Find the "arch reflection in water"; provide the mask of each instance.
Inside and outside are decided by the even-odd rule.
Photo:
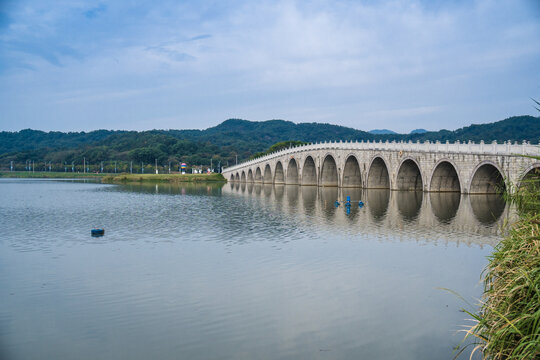
[[[416,220],[420,212],[422,205],[423,196],[423,192],[419,191],[397,191],[396,194],[396,198],[398,210],[401,215],[405,221],[412,221]]]
[[[285,207],[289,214],[296,214],[300,212],[299,206],[300,204],[299,200],[300,194],[300,186],[296,185],[284,185],[285,195]]]
[[[338,199],[338,187],[320,187],[321,201],[321,205],[323,213],[327,219],[332,219],[335,214],[336,210],[335,203],[336,199]]]
[[[307,186],[303,186],[299,188],[301,189],[301,191],[302,201],[305,213],[308,215],[312,215],[315,213],[317,196],[317,192],[318,188],[317,187]]]
[[[264,196],[268,198],[269,197],[272,195],[273,189],[273,185],[271,184],[263,184],[262,186],[263,188]]]
[[[506,217],[514,216],[501,198],[493,195],[480,195],[468,196],[457,193],[435,193],[424,196],[423,192],[413,192],[393,191],[386,189],[340,189],[332,187],[322,188],[307,186],[285,185],[280,187],[272,187],[272,196],[261,196],[262,204],[274,209],[281,209],[287,214],[285,218],[305,224],[307,228],[325,226],[329,232],[346,232],[349,236],[356,237],[371,233],[378,237],[414,239],[437,242],[441,239],[451,240],[469,245],[473,243],[494,245],[500,240],[501,226]],[[334,206],[336,198],[342,201],[351,196],[352,205],[349,212],[342,202],[339,207]],[[225,186],[224,191],[232,195],[251,196]],[[362,200],[365,204],[362,208],[358,207],[357,199]]]
[[[390,196],[390,189],[369,189],[366,193],[367,205],[372,217],[375,222],[382,221],[385,217],[387,213],[389,204]]]
[[[497,222],[500,218],[505,209],[506,205],[504,199],[501,195],[495,194],[470,194],[469,198],[472,211],[476,219],[481,223],[485,225],[491,225]]]
[[[441,222],[446,223],[450,222],[456,215],[459,208],[461,198],[461,194],[457,192],[449,192],[445,193],[441,192],[433,192],[429,194],[431,206],[433,213]]]
[[[347,197],[350,197],[351,206],[346,208],[348,217],[351,219],[355,219],[359,214],[359,210],[358,201],[365,201],[363,196],[363,192],[361,188],[342,188],[340,193],[339,198],[342,203],[346,201]]]
[[[285,185],[281,184],[277,184],[273,186],[273,191],[275,195],[276,200],[280,203],[284,202],[283,201],[285,189]]]
[[[300,192],[300,186],[298,185],[285,185],[285,190],[287,198],[287,200],[291,206],[295,207],[299,204],[298,203]]]

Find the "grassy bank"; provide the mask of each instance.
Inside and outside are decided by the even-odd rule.
[[[100,178],[103,183],[136,183],[151,182],[174,183],[184,183],[188,182],[192,183],[215,182],[226,182],[225,178],[220,174],[132,174],[128,174],[124,173],[120,174],[86,173],[58,172],[25,172],[27,171],[17,172],[0,172],[0,178],[48,178],[52,179],[93,178]]]
[[[113,176],[109,175],[102,178],[102,182],[107,183],[131,183],[154,182],[177,183],[182,183],[189,182],[194,183],[201,182],[226,182],[225,178],[220,174],[118,174],[120,175]]]
[[[10,171],[0,172],[0,178],[52,178],[64,179],[83,178],[100,178],[105,176],[105,174],[87,173],[63,172],[38,172],[18,171],[8,172]]]
[[[484,277],[484,293],[479,313],[471,314],[477,322],[468,332],[468,336],[474,336],[478,339],[475,350],[480,350],[486,359],[500,360],[521,359],[540,359],[540,218],[539,203],[540,195],[538,179],[534,184],[517,190],[514,194],[509,196],[509,200],[515,203],[520,214],[520,220],[511,226],[509,233],[498,245],[489,260]]]

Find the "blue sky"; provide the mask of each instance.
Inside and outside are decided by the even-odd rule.
[[[474,123],[491,122],[515,115],[538,115],[530,98],[540,98],[540,0],[463,1],[213,1],[77,1],[0,0],[0,130],[14,131],[26,128],[67,131],[106,129],[161,129],[208,128],[230,117],[254,120],[283,119],[298,122],[325,122],[366,130],[383,127],[405,133],[415,128],[454,129]]]

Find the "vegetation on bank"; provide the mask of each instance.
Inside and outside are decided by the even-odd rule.
[[[34,172],[28,171],[12,171],[14,172],[6,171],[0,171],[0,178],[42,178],[61,179],[84,178],[100,178],[105,176],[107,174],[95,173],[71,172],[58,172],[38,171]]]
[[[33,178],[62,179],[85,178],[95,178],[100,179],[104,183],[130,183],[153,182],[182,183],[188,182],[192,183],[215,182],[226,182],[225,178],[220,174],[216,173],[208,174],[134,174],[125,173],[117,174],[93,173],[61,172],[39,172],[16,171],[12,172],[0,172],[0,178]]]
[[[102,182],[107,183],[131,183],[154,182],[178,183],[191,182],[189,183],[216,182],[226,182],[225,178],[220,174],[215,173],[209,174],[129,174],[112,175],[107,175],[102,178]]]
[[[506,196],[517,206],[520,217],[519,221],[512,225],[508,234],[498,245],[489,259],[489,263],[484,274],[484,293],[480,309],[477,313],[468,312],[478,322],[468,330],[467,336],[475,336],[478,340],[473,351],[480,350],[486,359],[501,360],[511,360],[540,359],[540,173],[535,176],[524,180],[524,184],[515,190],[513,194]]]

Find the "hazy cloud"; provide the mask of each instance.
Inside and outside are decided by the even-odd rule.
[[[195,36],[189,39],[190,41],[194,41],[199,40],[206,39],[211,37],[212,36],[208,34],[205,34],[201,35]]]
[[[418,0],[367,2],[347,1],[275,1],[179,2],[166,0],[155,3],[140,1],[122,1],[89,5],[88,1],[47,4],[32,0],[23,0],[8,7],[9,24],[0,30],[0,105],[4,111],[0,126],[5,129],[25,127],[72,130],[105,127],[116,128],[117,124],[145,124],[155,120],[154,128],[205,128],[232,116],[258,120],[280,118],[295,121],[324,121],[368,130],[377,126],[404,132],[414,128],[455,128],[474,122],[494,121],[508,116],[534,112],[529,99],[540,92],[540,76],[536,69],[540,59],[540,47],[536,46],[540,26],[537,2],[522,0],[455,2]],[[51,101],[53,95],[70,101]],[[81,13],[92,21],[80,21]],[[27,69],[34,69],[30,78]]]

